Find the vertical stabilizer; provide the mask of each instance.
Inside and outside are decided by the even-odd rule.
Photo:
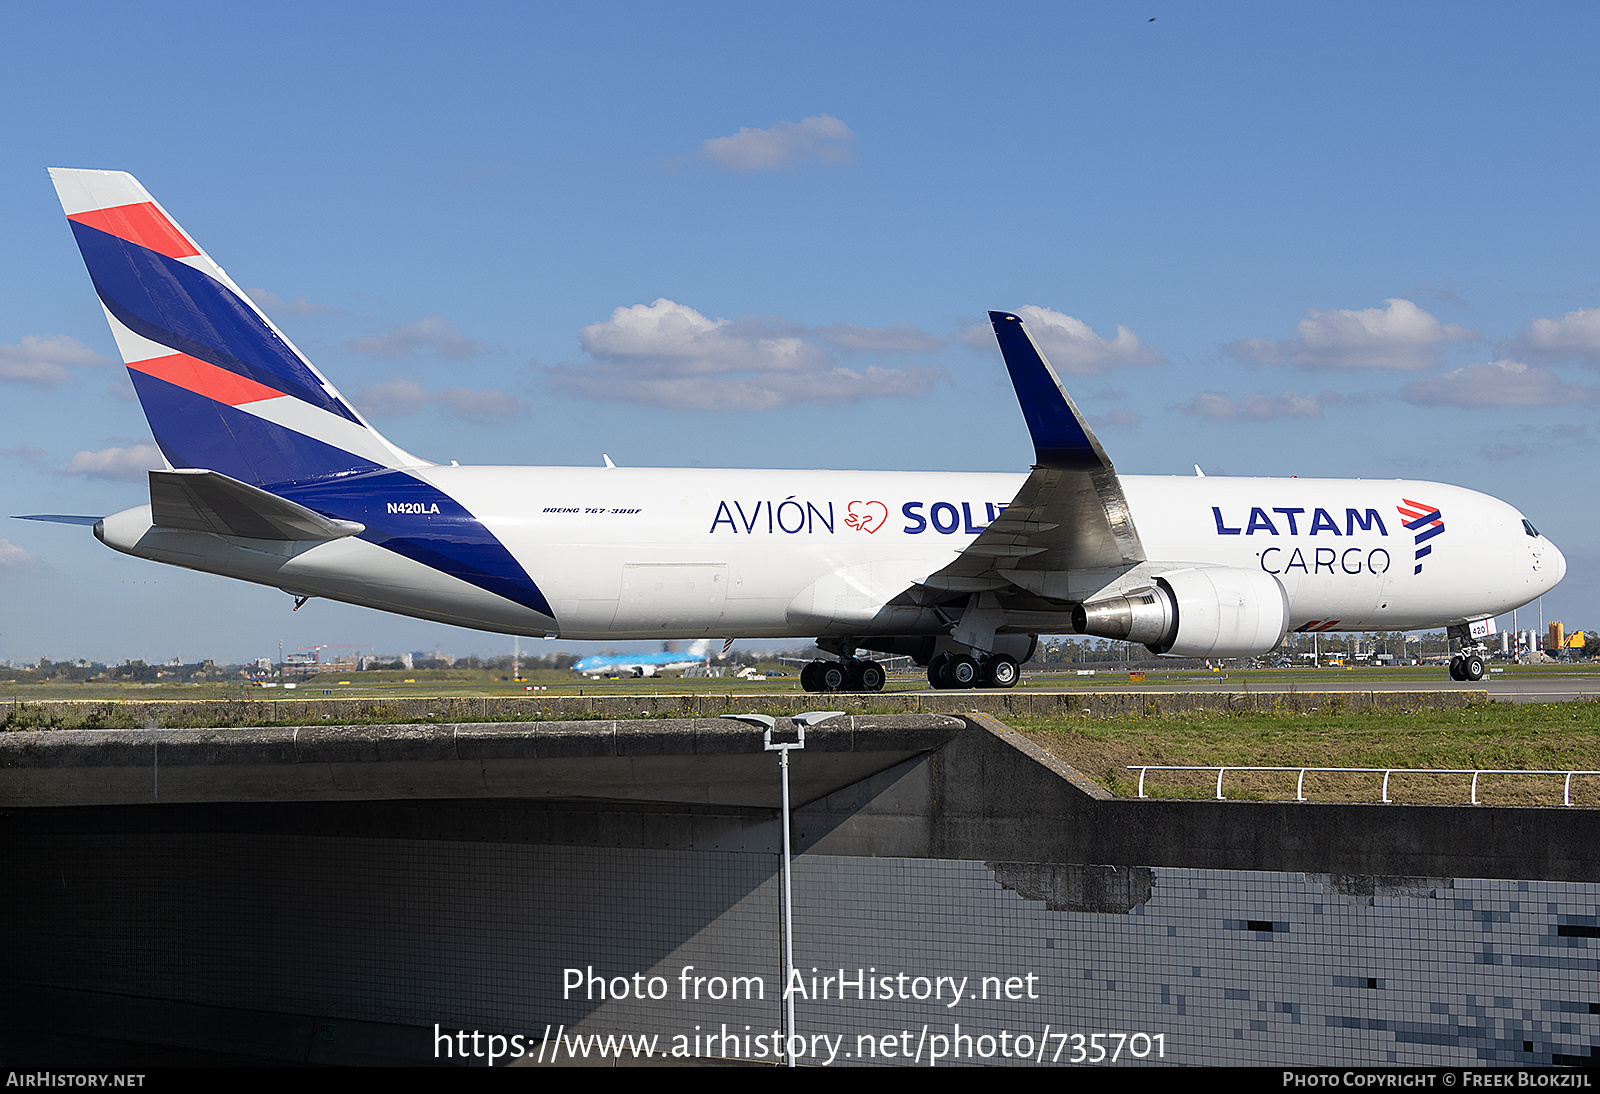
[[[426,465],[388,442],[366,422],[134,178],[125,172],[52,168],[50,174],[157,443],[172,467],[208,469],[255,486],[308,482],[382,469]]]

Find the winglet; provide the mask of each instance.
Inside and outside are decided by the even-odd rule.
[[[989,316],[1035,446],[1037,466],[1067,470],[1112,469],[1111,462],[1052,368],[1018,316],[1010,313],[990,311]]]

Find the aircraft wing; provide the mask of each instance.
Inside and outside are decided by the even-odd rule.
[[[182,469],[149,472],[153,524],[157,526],[248,538],[287,541],[329,540],[360,534],[366,527],[358,522],[331,519],[293,502],[211,470]]]
[[[1110,571],[1126,569],[1146,558],[1123,491],[1111,461],[1018,316],[991,311],[990,318],[1035,446],[1037,463],[1012,502],[952,563],[919,584],[934,589],[971,592],[1017,587],[1050,600],[1066,600],[1068,571]]]

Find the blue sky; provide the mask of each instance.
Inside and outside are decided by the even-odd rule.
[[[392,440],[431,459],[494,463],[766,466],[1024,471],[1032,448],[981,317],[988,308],[1023,309],[1124,473],[1401,477],[1455,482],[1511,500],[1565,550],[1570,575],[1544,602],[1544,618],[1592,625],[1600,567],[1590,470],[1600,438],[1600,220],[1594,208],[1600,89],[1591,75],[1600,11],[1592,5],[1178,5],[1132,5],[808,5],[774,11],[743,5],[7,5],[0,185],[0,512],[107,513],[142,502],[151,441],[44,170],[51,166],[129,169]],[[80,529],[4,520],[0,533],[0,659],[257,657],[316,643],[494,653],[510,640],[317,601],[292,616],[284,594],[114,555]]]

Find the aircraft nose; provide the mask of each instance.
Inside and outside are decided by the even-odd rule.
[[[1549,552],[1553,558],[1553,578],[1551,585],[1559,584],[1564,577],[1567,569],[1567,563],[1563,553],[1552,543],[1546,540],[1549,545]]]

